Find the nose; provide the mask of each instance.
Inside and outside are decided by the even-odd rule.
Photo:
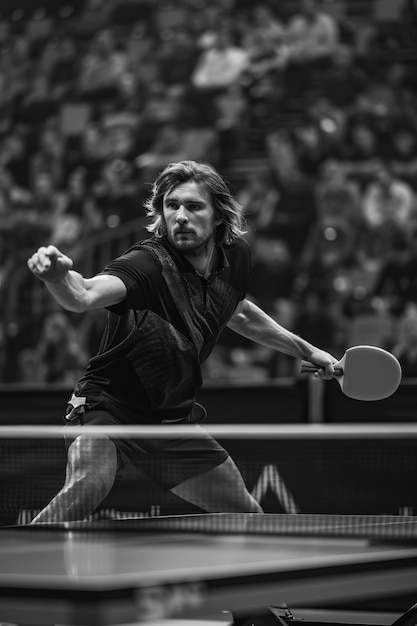
[[[180,206],[177,211],[176,216],[176,220],[177,222],[182,224],[188,221],[188,215],[184,206],[185,205],[180,205]]]

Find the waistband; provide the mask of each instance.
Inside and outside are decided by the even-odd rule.
[[[67,423],[72,423],[77,422],[82,425],[84,424],[84,414],[86,411],[93,410],[96,403],[89,404],[86,396],[78,396],[73,393],[67,405],[64,420]],[[165,425],[174,424],[190,424],[202,422],[207,418],[207,412],[204,406],[199,403],[195,402],[190,413],[186,417],[161,419],[160,423]]]

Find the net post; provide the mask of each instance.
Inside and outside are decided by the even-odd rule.
[[[324,382],[321,378],[313,376],[308,376],[308,406],[307,410],[308,414],[308,423],[323,423],[324,407]]]

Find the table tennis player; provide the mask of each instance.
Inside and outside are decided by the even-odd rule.
[[[110,491],[128,462],[143,468],[144,459],[156,459],[146,471],[158,485],[207,512],[262,512],[261,507],[250,494],[237,467],[225,449],[199,426],[206,410],[194,400],[202,382],[201,364],[207,359],[223,329],[227,326],[245,337],[291,356],[313,362],[322,368],[320,375],[327,379],[333,377],[336,358],[282,327],[246,297],[250,268],[250,250],[244,237],[242,209],[218,172],[210,164],[182,161],[167,166],[157,177],[145,205],[151,237],[134,245],[120,257],[113,260],[97,275],[86,279],[73,269],[73,261],[54,246],[41,247],[28,260],[28,267],[36,277],[42,280],[53,297],[63,308],[79,313],[102,306],[108,310],[107,323],[98,354],[91,359],[68,404],[65,420],[66,425],[193,424],[199,437],[152,440],[114,439],[104,436],[81,435],[68,442],[66,480],[61,490],[34,519],[33,523],[83,520],[97,508]]]

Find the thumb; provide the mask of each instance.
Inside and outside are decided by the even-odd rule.
[[[73,268],[73,263],[72,259],[65,255],[62,254],[56,258],[56,265],[58,270],[65,270],[67,271]]]

